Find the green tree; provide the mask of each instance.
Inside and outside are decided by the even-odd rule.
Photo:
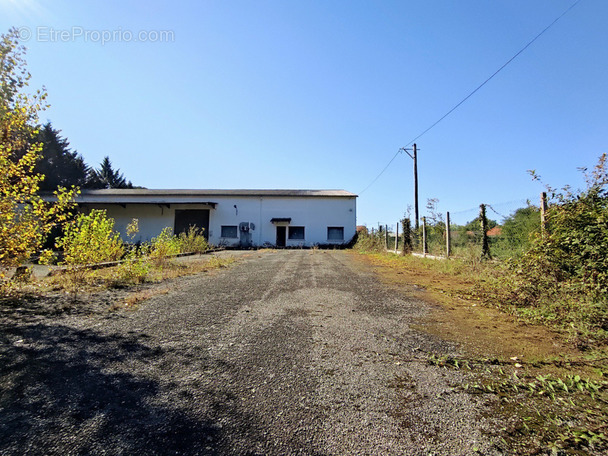
[[[481,220],[479,216],[472,220],[462,227],[463,231],[470,232],[477,234],[478,233],[481,237]],[[487,219],[488,230],[490,230],[500,225],[496,220]]]
[[[40,184],[40,190],[45,191],[51,191],[63,187],[75,186],[82,187],[86,187],[89,177],[90,169],[86,164],[82,156],[76,152],[71,150],[67,139],[60,136],[60,131],[53,128],[50,121],[43,126],[38,135],[37,140],[42,143],[42,156],[36,165],[34,171],[45,176],[44,180]]]
[[[119,169],[114,170],[111,161],[107,155],[102,161],[99,168],[92,171],[89,180],[88,186],[92,188],[104,188],[108,189],[115,188],[134,188],[130,181],[127,182],[124,176]]]
[[[528,250],[532,241],[532,236],[538,234],[540,227],[540,209],[531,205],[527,207],[517,209],[514,214],[506,218],[503,224],[502,231],[502,241],[505,245],[505,248],[515,253],[522,253]]]
[[[46,93],[41,89],[32,95],[25,93],[31,75],[27,72],[23,46],[19,46],[17,29],[11,29],[8,33],[0,36],[0,232],[0,269],[19,264],[38,250],[46,235],[55,224],[63,222],[68,216],[76,190],[59,189],[56,193],[57,202],[52,204],[45,203],[37,194],[43,176],[33,170],[41,155],[42,145],[36,140],[38,133],[38,112],[46,107]]]

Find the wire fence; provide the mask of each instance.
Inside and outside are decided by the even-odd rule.
[[[535,206],[528,200],[516,200],[494,204],[483,204],[478,207],[452,213],[443,214],[432,211],[421,218],[418,229],[416,229],[414,222],[410,221],[409,244],[404,236],[402,220],[389,224],[378,224],[372,227],[362,226],[358,227],[360,242],[367,242],[369,248],[390,250],[400,252],[405,248],[409,250],[410,243],[412,253],[442,257],[456,256],[469,257],[508,258],[524,251],[529,245],[531,237],[541,230],[540,206]],[[453,223],[453,218],[458,220],[462,223]]]

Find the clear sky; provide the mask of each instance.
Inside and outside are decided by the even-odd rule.
[[[0,32],[19,27],[25,40],[33,89],[45,85],[52,107],[42,114],[42,120],[50,120],[91,165],[97,165],[106,154],[133,184],[154,188],[340,188],[359,194],[378,175],[395,153],[459,102],[575,2],[571,0],[244,1],[0,0]],[[526,171],[534,168],[550,186],[584,185],[578,167],[593,166],[601,154],[608,151],[608,1],[583,0],[530,47],[443,122],[418,139],[421,216],[428,198],[439,198],[438,210],[451,212],[453,220],[462,223],[475,218],[479,203],[487,203],[504,216],[530,199],[536,204],[543,185],[532,181]],[[413,202],[412,159],[401,153],[382,176],[358,198],[358,223],[372,226],[383,222],[393,226]]]

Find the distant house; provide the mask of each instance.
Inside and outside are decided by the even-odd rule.
[[[487,231],[487,236],[492,237],[500,236],[502,233],[502,228],[499,226],[497,226]]]
[[[292,247],[322,245],[339,245],[348,243],[356,233],[356,195],[343,190],[161,190],[139,189],[104,189],[100,190],[83,190],[76,200],[80,211],[88,211],[92,209],[105,209],[109,217],[115,219],[115,227],[126,241],[126,228],[133,218],[138,218],[140,231],[135,241],[148,241],[159,234],[164,227],[172,227],[175,233],[186,231],[192,224],[204,230],[204,234],[211,244],[237,247],[264,246]]]

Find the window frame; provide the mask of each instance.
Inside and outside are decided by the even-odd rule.
[[[328,226],[327,229],[327,240],[330,241],[344,241],[344,226]],[[330,238],[330,230],[341,230],[341,237],[339,238]]]
[[[227,239],[238,239],[238,225],[221,225],[220,232],[220,238]],[[235,232],[234,231],[235,236],[225,236],[224,229],[225,228],[233,228]]]
[[[290,226],[292,225],[288,226],[287,235],[287,240],[296,241],[300,241],[305,240],[306,236],[305,238],[306,233],[305,226]],[[292,237],[292,232],[298,232],[301,228],[302,237]]]

